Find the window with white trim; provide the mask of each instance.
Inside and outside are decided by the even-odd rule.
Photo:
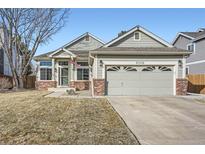
[[[77,62],[78,66],[77,71],[77,80],[89,80],[89,71],[88,62]]]
[[[134,40],[140,40],[140,33],[139,32],[135,32],[134,35]]]
[[[40,69],[39,67],[40,71],[40,80],[52,80],[52,62],[50,61],[40,61]]]
[[[51,80],[52,78],[52,69],[50,68],[40,68],[40,80]]]
[[[89,68],[78,68],[77,71],[77,80],[89,80]]]
[[[187,45],[187,50],[194,52],[195,52],[195,44],[193,43],[191,43]]]
[[[50,61],[40,61],[40,66],[52,66],[52,62]]]

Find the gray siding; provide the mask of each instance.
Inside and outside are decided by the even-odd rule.
[[[205,60],[205,40],[202,40],[195,42],[195,52],[194,52],[188,57],[186,61],[187,63],[203,60]],[[189,67],[189,74],[198,74],[205,73],[205,63],[202,63],[198,64],[188,65]],[[193,41],[189,39],[182,36],[180,36],[176,41],[174,45],[175,47],[183,49],[187,49],[187,45]]]
[[[107,57],[108,56],[102,56],[102,57],[98,57],[97,60],[97,78],[102,79],[103,77],[103,67],[100,66],[100,60],[102,60],[102,58],[105,59],[105,58],[108,59],[131,59],[129,60],[134,59],[136,59],[144,61],[142,60],[145,59],[150,59],[148,60],[157,59],[168,59],[172,60],[181,59],[184,57],[180,56],[168,56],[170,57],[162,56],[156,56],[158,57],[151,56],[153,57],[147,56],[123,56],[124,57],[117,56],[119,57],[115,56],[111,56]],[[183,78],[183,69],[185,68],[182,68],[178,67],[178,74],[177,78]]]
[[[205,74],[205,62],[203,63],[201,63],[187,66],[189,67],[189,74]]]
[[[165,47],[165,45],[164,45],[147,35],[139,31],[135,31],[138,32],[140,32],[140,36],[141,36],[140,40],[134,40],[134,33],[131,34],[115,43],[110,46],[111,47]]]
[[[187,47],[187,44],[191,43],[192,40],[189,39],[182,36],[179,36],[177,40],[175,41],[174,46],[180,49],[185,49],[186,51]]]
[[[72,50],[93,50],[98,48],[102,46],[103,44],[95,39],[91,37],[90,36],[90,40],[88,41],[85,40],[85,37],[81,39],[76,42],[67,48],[69,51],[69,49]]]
[[[102,69],[103,69],[100,65],[100,59],[97,59],[97,77],[98,79],[102,79],[103,78],[103,74],[101,73],[103,73]]]
[[[187,60],[187,62],[191,62],[196,61],[205,60],[205,39],[200,41],[199,41],[195,43],[195,52],[192,54],[190,56]]]

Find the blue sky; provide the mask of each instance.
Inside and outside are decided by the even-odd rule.
[[[141,9],[136,9],[71,9],[71,14],[69,20],[67,24],[61,31],[54,35],[50,41],[47,44],[40,46],[36,54],[36,55],[54,50],[74,39],[85,32],[89,32],[98,37],[104,41],[107,42],[116,37],[118,33],[122,30],[127,30],[137,25],[140,25],[169,42],[171,42],[179,31],[194,31],[201,27],[205,27],[205,9]]]

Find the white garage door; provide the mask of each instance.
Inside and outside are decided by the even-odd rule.
[[[173,67],[167,66],[107,66],[106,70],[106,78],[107,82],[106,83],[107,95],[125,95],[129,96],[136,95],[173,95],[174,82],[174,78]]]

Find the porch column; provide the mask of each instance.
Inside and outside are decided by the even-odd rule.
[[[55,59],[52,59],[52,79],[54,82],[55,78]]]

